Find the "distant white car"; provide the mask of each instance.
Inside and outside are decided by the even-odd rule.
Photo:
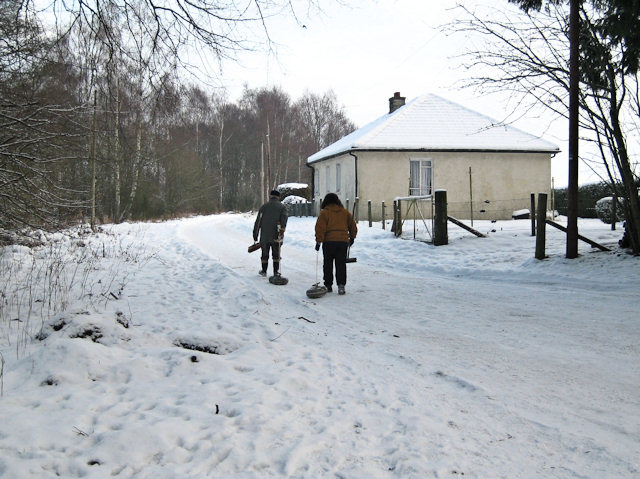
[[[286,197],[282,200],[283,205],[284,204],[299,204],[306,203],[309,201],[303,197],[291,195]]]

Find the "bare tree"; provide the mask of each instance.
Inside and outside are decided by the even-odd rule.
[[[317,94],[307,91],[294,105],[295,113],[298,118],[296,122],[296,136],[298,140],[298,175],[299,181],[310,183],[311,170],[302,168],[307,157],[354,131],[357,127],[345,116],[344,107],[340,105],[334,92],[330,90],[322,94]]]
[[[267,178],[268,183],[267,188],[272,189],[279,183],[286,180],[286,173],[291,159],[290,155],[294,121],[290,96],[279,88],[274,87],[251,90],[245,90],[241,102],[242,108],[246,110],[250,117],[255,129],[254,137],[256,142],[255,159],[255,165],[257,170],[259,154],[257,146],[263,143],[266,145],[267,170],[269,171]]]
[[[233,114],[234,107],[230,105],[222,98],[216,98],[216,115],[214,120],[217,130],[217,161],[218,183],[218,193],[217,198],[220,209],[224,203],[225,186],[224,175],[225,177],[226,151],[227,143],[235,137],[240,132],[234,132],[231,128],[227,128],[227,120],[230,114]]]
[[[334,92],[330,90],[321,95],[312,93],[307,91],[295,104],[300,120],[299,125],[302,133],[311,141],[309,154],[320,150],[356,129],[355,125],[347,118],[344,112],[344,107],[340,106]]]
[[[482,35],[489,39],[484,48],[469,52],[466,56],[466,67],[482,73],[473,77],[470,84],[485,92],[511,91],[524,108],[547,108],[566,119],[569,111],[569,65],[568,13],[565,4],[558,2],[549,4],[539,12],[511,13],[495,10],[489,14],[481,16],[463,8],[466,18],[449,27],[457,31],[467,31]],[[638,116],[634,106],[638,104],[638,75],[621,66],[622,51],[620,47],[597,30],[597,11],[584,7],[580,10],[582,59],[580,67],[580,128],[582,142],[594,144],[604,166],[605,175],[602,180],[609,180],[612,190],[617,188],[618,180],[625,186],[619,193],[625,200],[627,222],[631,232],[631,243],[635,252],[640,251],[640,204],[637,193],[637,180],[627,138],[638,133]]]
[[[270,18],[278,15],[289,14],[296,18],[298,13],[291,0],[222,1],[218,0],[167,0],[160,2],[149,0],[85,0],[78,2],[67,2],[63,0],[52,0],[48,13],[54,13],[57,37],[64,37],[79,23],[90,24],[95,31],[94,38],[101,38],[113,53],[123,45],[122,36],[130,24],[133,28],[124,44],[131,40],[138,41],[149,49],[150,57],[166,59],[169,52],[182,59],[182,53],[194,54],[201,49],[218,59],[233,58],[237,52],[258,47],[266,40],[270,44],[267,23]],[[302,1],[299,7],[308,9],[307,16],[314,10],[320,10],[315,0]],[[36,0],[20,0],[15,3],[22,9],[29,9]],[[264,33],[262,39],[255,36],[254,25],[260,26]],[[186,55],[184,60],[179,60],[183,67],[193,68]],[[119,18],[121,23],[113,24],[113,17]],[[137,28],[142,24],[145,28]]]
[[[179,71],[195,50],[212,53],[214,58],[232,57],[236,50],[257,45],[244,27],[255,22],[265,31],[263,37],[270,43],[266,26],[271,14],[296,13],[288,0],[219,3],[212,0],[169,0],[160,4],[145,0],[94,0],[79,2],[51,1],[51,12],[55,12],[57,35],[45,37],[37,17],[33,0],[10,0],[0,5],[0,29],[8,41],[0,44],[0,123],[0,218],[3,228],[55,226],[63,219],[78,220],[89,211],[93,223],[99,215],[110,214],[113,219],[160,217],[187,212],[251,208],[261,202],[260,153],[268,130],[272,173],[271,187],[282,181],[301,181],[308,171],[301,166],[305,157],[345,134],[352,126],[344,116],[331,92],[312,100],[306,111],[317,118],[301,121],[302,102],[293,103],[290,96],[277,88],[248,90],[239,104],[209,98],[205,92],[181,84]],[[316,8],[312,0],[299,3]]]
[[[6,181],[0,180],[0,193],[14,209],[15,219],[28,225],[27,214],[34,211],[25,199],[18,213],[15,202],[27,195],[34,185],[22,185],[22,196],[9,191],[27,178],[39,176],[44,192],[60,211],[72,206],[85,206],[77,203],[79,199],[88,200],[93,180],[87,164],[90,150],[94,159],[112,161],[97,168],[97,189],[112,189],[114,218],[118,221],[130,215],[139,187],[140,171],[153,148],[146,127],[151,124],[153,99],[170,73],[180,67],[193,68],[192,60],[199,54],[215,60],[233,58],[237,52],[271,43],[266,25],[273,15],[298,14],[289,0],[260,0],[245,2],[209,0],[169,0],[162,2],[147,0],[84,0],[80,2],[53,0],[43,9],[33,0],[8,0],[0,5],[0,20],[3,38],[0,65],[3,82],[12,86],[12,92],[31,91],[20,87],[28,70],[48,62],[54,45],[67,50],[68,56],[60,61],[82,80],[74,94],[76,100],[68,105],[43,105],[40,99],[11,98],[3,93],[4,143],[4,157],[13,159],[4,167]],[[57,146],[67,155],[73,150],[73,159],[64,157],[51,161],[56,145],[50,140],[49,154],[33,146],[52,132],[45,129],[54,123],[50,118],[38,123],[34,115],[50,115],[58,121],[57,132],[66,134],[66,141]],[[17,144],[11,128],[21,129],[22,136],[39,128],[40,139],[29,138],[28,143],[33,149],[29,156]],[[53,185],[51,165],[67,163],[72,172],[71,181]],[[97,91],[100,107],[96,111],[101,135],[93,132],[91,117],[94,95]],[[55,29],[46,42],[40,22]],[[300,3],[313,9],[317,7],[314,0]],[[39,214],[41,220],[55,218],[48,212]],[[114,177],[105,183],[105,171],[111,171]],[[263,35],[255,35],[255,25],[263,30]],[[65,132],[60,122],[66,122],[69,128]],[[74,150],[68,148],[71,140],[76,143]],[[62,185],[76,187],[65,192]],[[15,153],[22,150],[22,161]],[[129,109],[121,108],[126,101]]]
[[[29,11],[22,16],[15,16],[20,2],[8,1],[0,5],[0,72],[0,229],[17,230],[23,227],[57,227],[80,209],[82,192],[74,189],[75,163],[84,156],[82,152],[85,128],[76,119],[87,111],[77,107],[73,93],[77,80],[67,65],[55,58],[56,52],[45,38],[35,17]]]

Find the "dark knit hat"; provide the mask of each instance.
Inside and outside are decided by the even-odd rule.
[[[280,193],[276,190],[273,190],[270,192],[270,196],[274,197],[278,197],[278,198],[280,197]]]

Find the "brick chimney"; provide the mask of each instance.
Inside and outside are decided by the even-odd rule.
[[[393,97],[389,98],[389,113],[392,113],[399,108],[405,105],[405,97],[400,96],[400,92],[395,92]]]

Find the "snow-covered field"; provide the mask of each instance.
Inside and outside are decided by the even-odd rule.
[[[185,478],[637,478],[640,472],[640,259],[616,250],[604,254],[581,242],[579,259],[564,259],[564,233],[548,228],[547,260],[534,260],[535,243],[528,220],[474,223],[488,238],[478,238],[450,225],[450,245],[440,247],[394,238],[389,231],[363,223],[352,251],[358,263],[348,265],[347,295],[310,300],[304,293],[316,280],[317,257],[314,249],[313,218],[291,218],[283,247],[282,273],[289,278],[288,286],[275,286],[258,276],[259,253],[248,254],[254,215],[228,214],[158,223],[109,226],[107,234],[83,241],[97,252],[91,270],[83,273],[83,299],[69,294],[67,310],[50,318],[43,326],[26,311],[4,313],[0,327],[0,350],[4,361],[0,402],[0,476],[4,478],[92,477]],[[581,220],[579,233],[614,248],[621,234],[598,220]],[[14,247],[3,250],[1,273],[41,253]],[[117,264],[104,244],[114,245],[129,258]],[[36,289],[22,294],[37,299],[40,292]]]

